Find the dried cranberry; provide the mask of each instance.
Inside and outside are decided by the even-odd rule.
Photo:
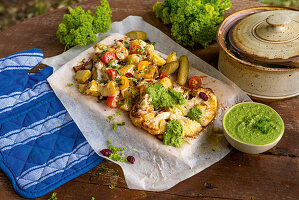
[[[126,64],[126,62],[124,61],[119,61],[118,64],[125,66]]]
[[[101,154],[108,157],[111,155],[112,151],[108,149],[104,149],[99,152],[103,153]]]
[[[161,108],[159,112],[166,112],[167,111],[167,107],[162,107],[164,108]]]
[[[121,39],[117,41],[122,42],[124,41]]]
[[[128,78],[132,78],[133,76],[133,74],[131,73],[127,73],[124,75]]]
[[[209,100],[208,99],[208,97],[204,92],[200,92],[199,95],[199,97],[205,101]]]
[[[134,164],[135,160],[136,159],[132,156],[128,156],[127,159],[127,161],[131,163],[132,164]]]

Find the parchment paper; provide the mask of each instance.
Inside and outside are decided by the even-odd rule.
[[[114,22],[109,33],[98,36],[99,40],[111,35],[101,42],[105,44],[112,44],[114,40],[124,37],[118,33],[110,34],[116,32],[123,34],[132,30],[141,30],[146,32],[150,41],[156,41],[155,49],[165,54],[175,51],[178,56],[187,55],[190,63],[190,76],[202,76],[203,86],[213,89],[218,99],[219,107],[216,118],[200,135],[200,136],[189,143],[185,143],[182,148],[176,148],[165,145],[158,139],[139,128],[133,126],[126,112],[120,116],[116,117],[116,121],[125,121],[126,125],[117,129],[119,130],[113,130],[113,126],[106,118],[119,110],[109,108],[103,103],[99,104],[95,97],[81,95],[75,85],[73,78],[74,73],[72,67],[76,65],[84,58],[93,51],[93,47],[75,47],[60,55],[50,58],[43,59],[43,63],[52,66],[56,69],[53,75],[48,78],[50,84],[56,94],[68,111],[94,150],[101,156],[100,150],[109,147],[107,141],[111,140],[114,146],[127,148],[124,152],[124,156],[132,155],[136,159],[135,164],[116,162],[122,167],[128,187],[134,189],[157,191],[166,190],[217,162],[229,153],[230,149],[222,133],[222,116],[228,108],[237,103],[245,101],[251,101],[249,97],[230,81],[214,68],[184,48],[179,45],[166,35],[154,27],[145,22],[141,17],[130,16],[120,22]],[[66,83],[74,83],[73,87],[68,87]]]

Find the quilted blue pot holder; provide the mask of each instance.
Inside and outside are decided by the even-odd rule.
[[[26,198],[36,198],[50,192],[61,185],[78,176],[90,170],[101,162],[102,158],[98,156],[90,146],[64,107],[55,95],[46,80],[53,72],[52,67],[48,67],[35,74],[31,73],[28,74],[29,70],[40,63],[43,57],[43,53],[38,49],[30,49],[30,50],[17,53],[5,58],[0,59],[0,167],[9,178],[15,191],[22,196]]]

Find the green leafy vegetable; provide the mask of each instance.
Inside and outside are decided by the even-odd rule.
[[[81,46],[89,44],[96,41],[96,34],[100,32],[106,32],[110,29],[111,21],[111,12],[109,4],[107,0],[101,0],[102,6],[97,6],[94,15],[89,9],[86,13],[82,8],[83,7],[78,7],[74,9],[70,8],[69,9],[70,14],[65,14],[62,21],[59,25],[57,32],[57,36],[62,44],[66,45],[66,48],[77,45],[81,45]]]
[[[204,48],[215,39],[218,26],[223,21],[224,17],[223,18],[224,11],[228,9],[231,5],[230,0],[165,0],[165,3],[160,2],[156,2],[153,7],[153,11],[156,13],[156,17],[161,19],[164,24],[170,24],[172,25],[171,29],[172,35],[178,42],[184,45],[194,46],[196,44],[201,44]]]

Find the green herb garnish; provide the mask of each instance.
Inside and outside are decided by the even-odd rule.
[[[67,86],[70,87],[74,84],[72,83],[67,83]]]
[[[114,176],[118,173],[118,170],[117,170],[111,175]]]
[[[56,197],[57,193],[52,193],[52,196],[47,200],[57,200],[59,198]]]
[[[112,116],[108,116],[108,119],[111,121],[115,120],[114,119],[114,117]]]
[[[116,187],[113,185],[109,185],[110,190],[111,189],[114,189]]]

